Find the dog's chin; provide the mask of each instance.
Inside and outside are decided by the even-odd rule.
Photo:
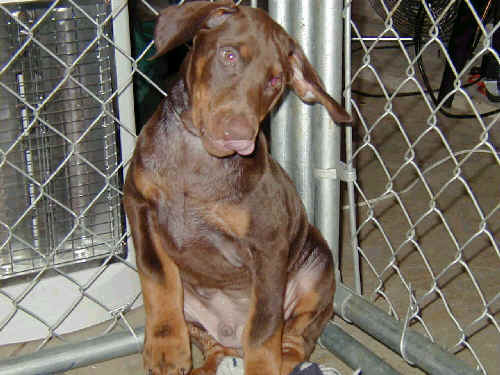
[[[207,138],[203,138],[203,145],[205,149],[210,155],[221,158],[230,156],[235,154],[239,154],[241,156],[249,156],[254,152],[255,148],[255,141],[245,140],[224,141],[220,140],[214,140]]]

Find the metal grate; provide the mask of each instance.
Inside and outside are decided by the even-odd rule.
[[[7,6],[8,12],[0,12],[0,115],[2,123],[0,130],[0,278],[7,278],[44,268],[85,261],[106,256],[115,249],[114,245],[123,232],[118,190],[120,177],[112,173],[118,164],[117,129],[112,114],[113,110],[110,98],[113,92],[113,47],[101,38],[94,40],[98,31],[88,16],[99,22],[109,14],[109,4],[100,3],[79,8],[60,2],[55,6],[30,4]],[[111,30],[106,28],[101,32],[110,34]]]

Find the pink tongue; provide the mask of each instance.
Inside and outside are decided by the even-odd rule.
[[[254,150],[255,145],[254,141],[246,140],[235,140],[233,141],[225,141],[224,143],[224,147],[237,152],[238,154],[243,155],[247,155],[251,154]]]

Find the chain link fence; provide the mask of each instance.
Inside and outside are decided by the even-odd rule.
[[[499,62],[498,48],[493,47],[495,33],[499,33],[498,6],[489,1],[371,1],[369,8],[357,13],[356,3],[347,2],[344,10],[346,39],[346,104],[358,120],[355,126],[346,129],[345,167],[350,177],[342,186],[340,273],[343,283],[403,323],[400,354],[411,362],[404,338],[408,329],[420,332],[485,374],[493,374],[498,366],[500,288],[498,236],[500,213],[499,115],[491,100],[477,93],[477,85],[465,86],[478,77],[470,74],[485,60]],[[92,337],[118,337],[127,342],[127,350],[111,349],[115,356],[139,351],[143,342],[142,315],[133,310],[142,304],[132,249],[121,204],[123,177],[135,141],[135,115],[148,117],[137,101],[141,87],[160,97],[165,94],[144,61],[152,54],[152,43],[147,39],[141,49],[130,45],[129,14],[129,8],[146,15],[141,21],[142,31],[147,31],[160,1],[53,1],[0,1],[0,277],[0,357],[20,358],[54,348],[67,353],[69,368],[76,366],[73,357],[88,349],[96,362],[99,343],[79,346],[83,336],[69,333],[92,325]],[[458,69],[455,55],[449,50],[461,5],[471,17],[474,35],[472,56]],[[42,368],[63,371],[52,359],[45,357]],[[451,78],[443,79],[445,66],[451,68]],[[375,9],[380,18],[365,18]],[[254,7],[268,2],[246,1]],[[434,102],[430,91],[439,90]]]
[[[484,373],[494,374],[499,367],[500,256],[498,238],[500,227],[500,118],[497,89],[500,76],[499,67],[500,23],[498,3],[486,1],[416,1],[371,0],[370,4],[378,16],[367,17],[367,9],[360,11],[348,1],[346,25],[347,43],[352,46],[347,61],[347,98],[358,123],[347,135],[347,161],[357,171],[357,180],[348,184],[344,210],[344,235],[349,243],[342,254],[343,281],[401,322],[404,334],[406,327],[420,332]],[[409,350],[402,339],[399,351],[406,360]],[[494,82],[493,93],[485,91],[484,81]],[[494,66],[494,76],[489,75],[488,65]],[[354,253],[346,251],[351,246]]]
[[[64,333],[111,319],[108,330],[122,320],[123,314],[139,303],[140,295],[132,252],[127,246],[128,236],[121,204],[124,170],[135,140],[132,98],[132,62],[129,39],[127,2],[89,1],[12,2],[0,1],[0,235],[0,340],[2,344],[39,340],[36,349],[61,340]],[[125,289],[116,299],[113,283],[121,280]]]

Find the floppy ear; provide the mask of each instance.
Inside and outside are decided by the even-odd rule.
[[[345,123],[352,122],[352,118],[341,105],[336,102],[325,90],[320,78],[306,57],[301,47],[296,42],[292,40],[292,51],[288,56],[290,68],[289,84],[295,92],[304,102],[313,103],[320,103],[326,108],[331,118],[338,123]]]
[[[157,52],[151,59],[161,56],[170,50],[192,39],[201,28],[214,28],[222,24],[227,18],[231,14],[238,10],[232,0],[216,1],[216,2],[198,1],[189,2],[179,6],[171,6],[161,11],[157,21],[154,33],[154,39]]]

